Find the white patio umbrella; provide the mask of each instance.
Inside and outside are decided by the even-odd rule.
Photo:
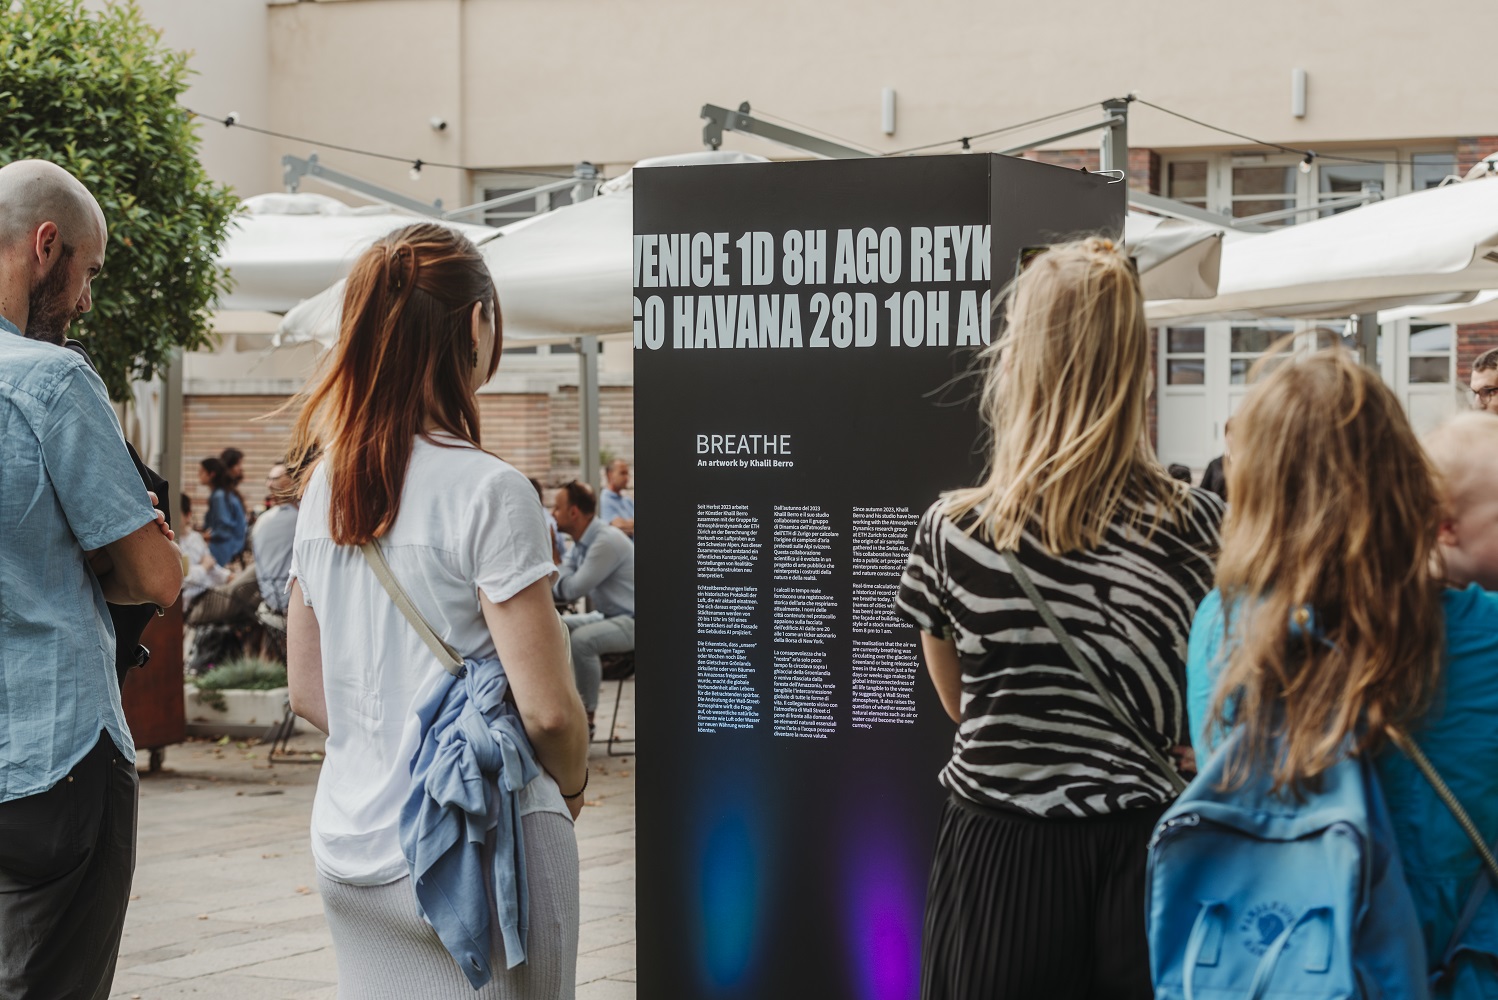
[[[506,343],[566,342],[582,335],[615,336],[633,335],[632,293],[633,213],[632,171],[604,184],[593,198],[495,230],[480,249],[494,277],[500,299]],[[340,281],[304,301],[285,315],[275,340],[278,345],[314,341],[328,348],[337,340],[344,282]],[[764,161],[762,157],[722,150],[641,160],[636,166],[661,166]]]
[[[1198,318],[1307,317],[1347,316],[1412,304],[1442,304],[1469,301],[1478,290],[1498,287],[1498,180],[1480,179],[1408,194],[1279,231],[1228,242],[1223,251],[1218,294],[1212,299],[1151,301],[1145,309],[1151,322]]]
[[[1406,319],[1426,322],[1459,324],[1486,323],[1498,321],[1498,289],[1489,289],[1477,293],[1470,302],[1443,306],[1409,306],[1378,313],[1380,324]]]
[[[230,271],[233,290],[219,303],[219,309],[285,312],[345,275],[358,255],[380,236],[415,222],[431,220],[380,206],[356,209],[326,195],[304,194],[268,194],[251,197],[243,203],[243,213],[235,218],[217,262]],[[478,241],[498,231],[492,227],[443,221]]]
[[[1216,227],[1130,211],[1125,220],[1124,244],[1136,261],[1146,299],[1182,298],[1187,299],[1211,298],[1217,291],[1225,230]]]
[[[632,332],[632,252],[633,212],[631,171],[606,184],[595,198],[505,227],[480,248],[496,280],[504,319],[506,342],[538,343],[569,340],[579,335],[623,336]],[[1126,221],[1125,242],[1138,261],[1147,296],[1209,296],[1214,293],[1221,252],[1221,229],[1131,212]],[[315,341],[326,347],[336,342],[344,286],[341,281],[290,310],[280,325],[277,344]],[[713,163],[763,162],[763,158],[736,151],[656,157],[635,164],[648,167]]]

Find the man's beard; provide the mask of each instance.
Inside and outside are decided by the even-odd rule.
[[[25,334],[26,338],[62,345],[71,322],[77,316],[76,299],[69,300],[68,288],[73,248],[63,245],[60,257],[47,274],[29,293],[29,316]]]

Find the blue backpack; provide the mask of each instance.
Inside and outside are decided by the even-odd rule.
[[[1311,1000],[1315,998],[1428,998],[1427,957],[1412,897],[1406,885],[1390,820],[1372,762],[1348,756],[1326,773],[1319,791],[1306,790],[1304,800],[1271,792],[1272,776],[1257,772],[1246,784],[1228,791],[1219,790],[1225,769],[1242,740],[1241,730],[1234,730],[1195,780],[1162,817],[1149,847],[1146,908],[1152,975],[1158,1000]]]

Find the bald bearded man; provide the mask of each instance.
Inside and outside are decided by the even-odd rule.
[[[91,308],[91,282],[103,267],[107,228],[97,202],[78,180],[50,162],[20,161],[0,168],[0,607],[0,884],[0,997],[104,998],[110,991],[133,871],[137,790],[133,743],[125,721],[114,666],[115,635],[105,603],[167,606],[175,600],[183,578],[180,558],[131,461],[103,384],[83,357],[60,347],[71,321]]]

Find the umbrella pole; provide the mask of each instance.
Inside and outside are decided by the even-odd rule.
[[[1356,315],[1356,324],[1358,351],[1361,363],[1379,373],[1378,344],[1379,326],[1376,312]]]
[[[577,351],[579,362],[580,446],[581,477],[592,489],[597,497],[601,487],[599,446],[600,428],[599,380],[598,362],[599,346],[597,335],[588,335],[577,338]]]

